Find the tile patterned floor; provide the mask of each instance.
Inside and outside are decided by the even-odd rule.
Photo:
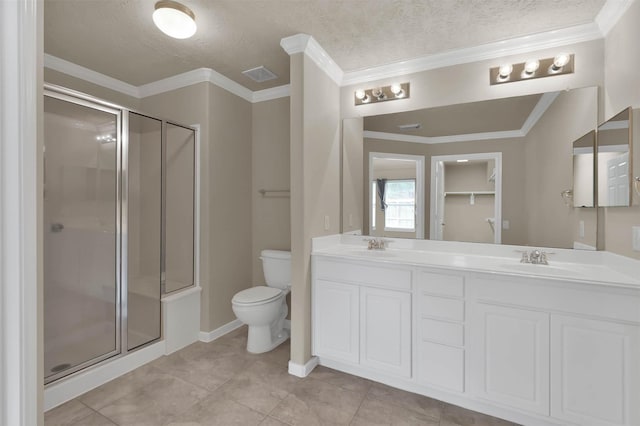
[[[359,426],[396,425],[451,426],[514,426],[509,422],[494,418],[323,367],[317,367],[307,378],[301,379],[288,374],[289,344],[285,343],[267,354],[253,355],[246,352],[246,328],[243,327],[211,343],[196,343],[169,356],[165,356],[45,413],[45,426],[111,426],[115,425],[147,426],[251,425],[274,426],[348,425]]]

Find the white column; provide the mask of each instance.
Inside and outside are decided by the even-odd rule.
[[[41,331],[41,273],[40,230],[42,185],[41,180],[41,154],[42,68],[42,2],[35,0],[2,0],[0,7],[0,284],[0,424],[22,426],[42,424],[42,357],[40,353]]]

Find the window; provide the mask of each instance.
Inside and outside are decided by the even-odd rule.
[[[385,201],[387,205],[385,212],[385,230],[392,230],[412,232],[415,231],[416,185],[415,179],[409,180],[387,180],[385,187]]]

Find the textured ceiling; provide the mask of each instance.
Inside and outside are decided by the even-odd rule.
[[[281,38],[300,33],[311,34],[344,71],[352,71],[461,48],[593,22],[606,0],[180,0],[194,11],[198,27],[197,35],[187,40],[175,40],[166,36],[154,27],[151,16],[156,0],[44,0],[45,52],[134,85],[140,85],[202,67],[211,68],[252,90],[258,90],[289,83],[289,58],[279,45]],[[259,84],[240,74],[242,70],[264,65],[279,75],[279,79]]]
[[[540,99],[542,95],[528,95],[508,98],[438,107],[404,112],[365,117],[364,122],[364,130],[427,137],[433,137],[515,130],[521,129],[524,123]],[[420,123],[422,128],[414,130],[401,131],[397,126],[404,124],[413,124]]]

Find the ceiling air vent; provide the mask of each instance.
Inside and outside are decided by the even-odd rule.
[[[271,80],[276,79],[278,76],[264,66],[260,66],[255,68],[243,71],[242,74],[250,78],[254,81],[260,83]]]
[[[413,124],[408,124],[398,125],[397,127],[401,130],[405,131],[410,130],[420,129],[421,128],[421,124],[419,123],[415,123]]]

